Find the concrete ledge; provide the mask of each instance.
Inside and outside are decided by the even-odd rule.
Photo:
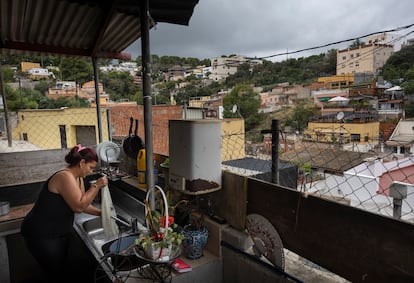
[[[224,241],[236,248],[245,251],[249,249],[249,248],[252,244],[252,242],[248,234],[244,232],[234,229],[229,226],[222,230],[222,241]]]

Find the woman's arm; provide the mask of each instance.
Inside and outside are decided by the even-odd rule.
[[[87,213],[92,215],[101,216],[101,211],[100,209],[96,207],[91,204],[91,205],[88,206],[83,212]]]
[[[80,185],[78,182],[70,172],[66,171],[62,171],[54,176],[48,186],[55,186],[58,193],[62,195],[62,196],[66,202],[74,212],[80,213],[81,212],[92,211],[93,213],[97,213],[97,211],[90,208],[88,208],[91,204],[102,187],[103,188],[107,183],[106,177],[102,177],[98,179],[96,183],[94,184],[85,192],[82,180]]]

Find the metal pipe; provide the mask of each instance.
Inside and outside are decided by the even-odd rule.
[[[279,143],[279,120],[272,120],[272,129],[271,127],[272,135],[272,183],[279,184],[279,157],[278,153]]]
[[[149,28],[149,23],[150,19],[149,14],[149,0],[142,0],[140,3],[141,13],[140,17],[141,31],[141,41],[142,63],[142,78],[143,88],[144,110],[144,124],[145,138],[146,160],[146,178],[147,190],[154,188],[153,152],[152,123],[152,108],[151,85],[151,58],[150,51]],[[154,193],[149,200],[151,207],[154,207],[155,203]]]
[[[111,115],[110,114],[110,110],[108,109],[106,109],[107,119],[107,124],[108,134],[108,138],[111,142],[112,140],[112,130],[110,120]]]
[[[6,131],[8,143],[8,147],[12,147],[12,136],[9,118],[8,113],[7,101],[6,96],[4,84],[3,79],[2,71],[2,67],[1,60],[0,61],[0,91],[3,98],[4,114],[6,126]]]
[[[97,114],[98,133],[99,135],[99,143],[103,142],[102,127],[102,122],[101,111],[100,102],[99,83],[98,70],[97,63],[97,59],[96,57],[92,57],[92,60],[94,72],[95,95],[96,108]]]

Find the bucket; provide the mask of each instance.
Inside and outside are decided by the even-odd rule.
[[[137,171],[138,187],[141,188],[145,189],[147,187],[146,182],[146,153],[145,149],[140,149],[138,153],[137,160]]]

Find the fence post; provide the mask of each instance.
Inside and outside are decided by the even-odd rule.
[[[279,147],[279,120],[274,119],[272,122],[271,133],[272,131],[272,167],[272,183],[279,184],[279,167],[278,169],[279,161],[278,149]]]
[[[402,200],[406,198],[407,196],[407,186],[411,186],[411,184],[404,183],[396,181],[394,181],[390,186],[390,191],[389,195],[393,198],[393,218],[395,219],[399,219],[401,218],[402,208]]]

